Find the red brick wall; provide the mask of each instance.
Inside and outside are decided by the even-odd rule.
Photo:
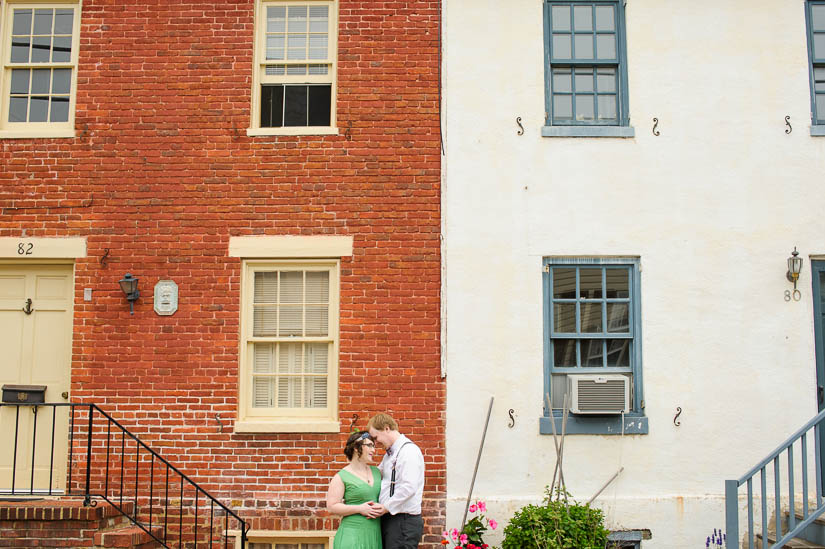
[[[431,0],[386,2],[341,0],[339,14],[337,136],[247,137],[252,79],[253,1],[83,0],[76,117],[77,139],[0,140],[0,236],[87,237],[89,256],[76,262],[72,401],[96,402],[219,497],[241,504],[241,514],[258,516],[254,528],[334,528],[334,521],[318,512],[330,476],[346,462],[341,450],[354,413],[363,425],[371,413],[387,410],[397,417],[404,432],[420,444],[427,460],[426,515],[429,546],[435,547],[444,524],[445,469],[444,426],[445,386],[439,375],[440,226],[439,50],[439,1]],[[340,434],[232,434],[237,405],[240,259],[226,257],[231,235],[352,235],[355,253],[341,262]],[[152,309],[152,288],[159,279],[172,279],[179,285],[180,305],[174,317],[157,316]],[[117,282],[127,270],[140,278],[141,295],[132,317]],[[83,302],[83,288],[93,288],[93,302]],[[218,414],[226,427],[222,432],[214,415]]]

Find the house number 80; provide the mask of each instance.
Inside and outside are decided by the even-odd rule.
[[[801,297],[801,292],[797,289],[795,289],[792,294],[790,290],[786,290],[784,293],[784,299],[786,302],[791,300],[792,299],[795,301],[800,301]]]
[[[33,243],[26,243],[22,242],[18,244],[18,249],[17,251],[18,255],[32,255],[33,251]]]

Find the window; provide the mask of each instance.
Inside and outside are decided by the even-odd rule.
[[[647,431],[647,422],[643,415],[641,360],[639,274],[638,259],[590,258],[546,258],[544,262],[545,374],[545,391],[551,396],[554,410],[545,409],[541,432],[552,433],[551,418],[558,423],[568,385],[568,376],[574,374],[608,374],[628,377],[631,392],[631,412],[625,415],[625,423],[623,432],[621,415],[569,415],[567,433],[638,434]]]
[[[80,13],[77,4],[27,4],[7,2],[3,12],[3,46],[0,50],[3,66],[1,78],[3,94],[0,118],[0,137],[73,137],[79,26]]]
[[[808,46],[809,50],[812,114],[812,135],[825,135],[825,1],[808,1],[807,6],[807,11],[806,15],[808,32]]]
[[[335,133],[335,87],[337,26],[335,1],[312,0],[300,2],[264,1],[259,4],[256,25],[256,60],[250,135]]]
[[[286,261],[246,261],[243,285],[244,306],[242,324],[243,339],[241,384],[243,413],[242,421],[281,423],[272,430],[291,431],[338,431],[337,408],[338,290],[338,260]]]
[[[272,543],[270,542],[252,542],[248,544],[249,549],[328,549],[327,544],[322,542],[313,542],[305,543],[297,541],[280,541]]]
[[[626,52],[623,2],[619,0],[558,1],[548,0],[544,3],[545,31],[546,119],[543,136],[604,136],[633,137],[633,132],[629,125],[627,102]]]

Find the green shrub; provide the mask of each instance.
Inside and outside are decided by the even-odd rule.
[[[552,501],[548,493],[542,505],[528,505],[519,509],[504,530],[504,538],[501,549],[605,549],[608,531],[604,526],[602,510],[563,501]]]

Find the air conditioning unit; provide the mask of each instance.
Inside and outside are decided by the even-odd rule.
[[[577,414],[618,414],[630,412],[630,377],[622,375],[568,375],[568,392],[571,401],[570,412]]]

